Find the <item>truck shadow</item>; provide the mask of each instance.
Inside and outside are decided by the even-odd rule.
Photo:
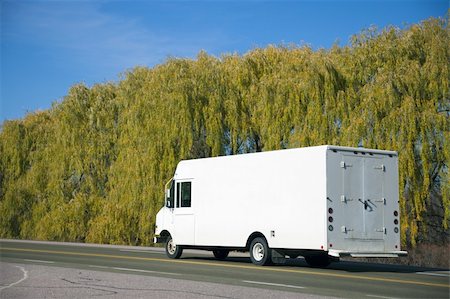
[[[426,267],[422,267],[405,265],[389,264],[385,264],[364,262],[340,261],[341,262],[332,263],[326,268],[330,269],[349,272],[355,273],[370,272],[382,272],[399,273],[410,273],[423,272],[436,271],[449,270],[445,269]]]
[[[329,269],[354,273],[374,272],[401,273],[410,273],[436,271],[450,271],[448,269],[412,266],[405,265],[387,264],[373,263],[354,261],[342,261],[338,262],[334,262],[324,269]],[[228,257],[223,261],[219,261],[213,257],[184,257],[185,260],[194,260],[211,261],[223,263],[231,262],[235,263],[252,265],[251,261],[249,257]],[[267,266],[269,267],[292,268],[315,269],[320,269],[311,267],[307,264],[303,258],[298,258],[294,259],[287,259],[285,264],[278,264]]]

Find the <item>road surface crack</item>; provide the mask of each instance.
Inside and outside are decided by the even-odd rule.
[[[184,294],[190,294],[198,296],[202,296],[214,298],[235,299],[234,297],[223,296],[219,295],[203,293],[201,292],[190,291],[182,290],[184,291],[153,288],[134,288],[120,287],[100,284],[92,283],[88,283],[91,281],[86,281],[80,282],[74,281],[64,278],[60,279],[64,281],[72,284],[77,285],[91,289],[96,290],[107,292],[110,292],[110,294],[100,294],[95,296],[113,295],[120,293],[118,291],[136,291],[159,292],[171,293]],[[113,290],[107,290],[111,288]],[[116,289],[117,291],[112,291]],[[93,281],[94,279],[90,280]],[[96,280],[99,281],[101,280]]]

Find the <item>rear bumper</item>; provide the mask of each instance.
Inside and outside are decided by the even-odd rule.
[[[341,250],[334,250],[332,249],[328,251],[328,255],[335,257],[353,257],[358,258],[356,257],[373,258],[386,258],[399,257],[406,256],[408,255],[407,251],[402,251],[380,252],[356,252]]]

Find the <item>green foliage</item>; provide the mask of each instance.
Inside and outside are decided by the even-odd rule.
[[[398,150],[400,158],[400,179],[403,244],[425,240],[431,229],[447,235],[450,218],[449,179],[449,66],[450,46],[448,22],[440,19],[431,19],[407,29],[388,28],[382,31],[371,28],[353,37],[350,45],[315,51],[308,47],[276,46],[253,50],[243,56],[227,55],[217,58],[201,52],[195,60],[171,59],[152,69],[140,67],[126,73],[118,84],[99,84],[90,88],[80,84],[72,87],[63,101],[47,111],[29,114],[24,119],[4,122],[0,136],[0,237],[92,242],[122,244],[151,244],[155,215],[163,203],[163,187],[180,160],[194,158],[325,144],[356,146],[362,142],[365,147]]]

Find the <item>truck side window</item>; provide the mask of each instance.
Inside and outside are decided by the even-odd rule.
[[[191,207],[191,182],[177,182],[176,185],[176,194],[175,203],[177,208],[182,207]]]
[[[181,185],[181,207],[191,207],[191,182],[182,182]]]

